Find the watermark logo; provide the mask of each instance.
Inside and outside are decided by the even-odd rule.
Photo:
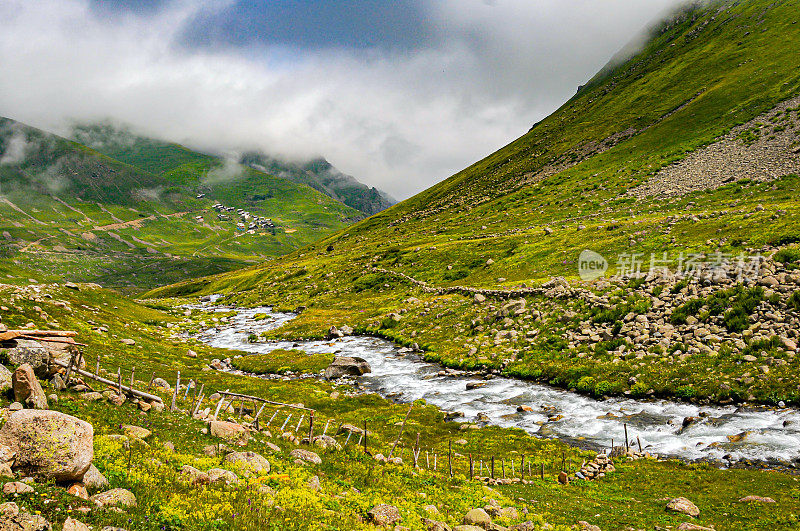
[[[600,254],[590,250],[585,250],[580,253],[578,265],[579,267],[579,276],[584,281],[591,281],[602,277],[608,269],[609,265],[607,260]]]
[[[660,254],[650,253],[649,259],[644,253],[621,253],[616,258],[616,273],[612,278],[618,280],[659,276],[665,279],[675,279],[694,278],[712,281],[723,280],[751,283],[758,279],[765,258],[759,254],[752,255],[724,253],[687,253],[683,252],[672,254],[664,252]],[[603,277],[609,269],[609,261],[599,253],[589,250],[583,250],[579,256],[578,271],[580,278],[584,281],[591,281]]]

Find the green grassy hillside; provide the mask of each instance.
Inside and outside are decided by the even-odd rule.
[[[767,293],[739,321],[749,321],[734,329],[720,309],[691,302],[698,324],[679,322],[671,310],[723,289],[703,282],[630,282],[582,284],[578,278],[578,258],[588,248],[607,257],[611,274],[622,272],[623,258],[637,255],[647,271],[651,258],[667,256],[665,264],[674,271],[687,256],[706,253],[703,257],[771,254],[800,240],[800,205],[797,195],[800,179],[800,0],[743,2],[718,1],[687,7],[653,28],[648,44],[624,62],[608,66],[563,106],[515,142],[422,193],[279,262],[171,288],[159,293],[232,291],[245,303],[271,302],[285,308],[308,307],[281,335],[322,335],[330,324],[349,324],[402,342],[426,345],[429,358],[454,366],[491,368],[600,396],[625,393],[723,401],[798,402],[800,381],[791,346],[798,339],[783,324],[797,322],[797,286],[790,266],[776,260]],[[489,294],[489,302],[474,305],[469,290],[452,290],[457,287],[510,290],[522,286],[545,287],[527,294],[530,321],[498,318],[502,297],[515,297],[515,291]],[[566,277],[573,287],[589,289],[594,296],[556,297],[548,283],[552,277]],[[641,341],[631,334],[647,327],[625,325],[637,315],[657,327]],[[721,340],[709,348],[691,326]],[[385,320],[387,313],[408,310],[399,325]],[[778,314],[788,320],[781,325],[758,328]],[[427,292],[408,278],[443,290]],[[669,324],[677,329],[677,337],[664,339]]]
[[[78,331],[90,370],[99,360],[103,376],[115,379],[119,368],[126,385],[134,369],[135,388],[144,390],[153,375],[174,384],[179,370],[183,384],[192,380],[200,384],[206,397],[226,389],[280,402],[297,403],[316,409],[314,434],[319,435],[330,421],[327,435],[333,435],[342,449],[310,447],[280,433],[304,437],[307,419],[297,430],[294,419],[279,430],[288,410],[282,409],[270,427],[265,420],[277,410],[270,407],[262,417],[261,430],[252,429],[247,445],[242,448],[208,434],[208,420],[185,413],[196,403],[195,390],[180,389],[176,412],[170,412],[171,390],[154,388],[167,405],[167,410],[143,412],[130,398],[119,407],[75,389],[60,391],[42,382],[50,399],[50,408],[89,421],[94,429],[94,465],[108,478],[110,488],[126,488],[135,495],[138,505],[118,511],[103,509],[83,510],[92,503],[66,493],[64,486],[44,481],[32,483],[35,492],[12,497],[21,509],[42,514],[58,530],[68,515],[100,529],[105,525],[140,530],[273,530],[374,530],[367,512],[379,503],[396,506],[407,529],[440,529],[424,522],[426,518],[452,527],[461,524],[468,509],[495,504],[516,509],[492,520],[511,529],[565,531],[586,522],[605,530],[673,528],[689,522],[717,529],[792,529],[797,527],[800,492],[796,478],[784,472],[760,470],[720,470],[705,464],[687,464],[666,460],[614,458],[615,471],[596,481],[575,481],[564,487],[555,480],[560,470],[575,471],[593,455],[556,441],[536,438],[519,430],[445,422],[443,413],[421,401],[415,403],[393,455],[402,457],[402,464],[382,464],[370,455],[389,455],[409,408],[346,385],[314,380],[262,380],[209,369],[209,365],[236,353],[207,347],[185,335],[226,319],[228,314],[211,314],[178,306],[182,301],[158,300],[143,305],[111,291],[83,285],[78,290],[56,285],[39,285],[22,288],[0,283],[0,316],[7,327],[61,328]],[[222,459],[230,451],[253,451],[266,457],[272,470],[252,476],[235,485],[194,483],[180,472],[186,464],[204,471],[221,467],[242,475],[242,470]],[[526,482],[485,487],[480,481],[469,481],[468,455],[487,476],[491,456],[496,456],[496,477],[512,477],[511,464],[525,456],[534,473],[525,476]],[[668,498],[686,496],[700,507],[698,519],[665,510]],[[351,438],[336,429],[341,423],[361,426],[368,422],[368,456],[358,444],[358,432]],[[321,464],[299,464],[291,452],[299,448],[319,453]],[[142,441],[122,435],[130,423],[153,432]],[[777,503],[749,503],[738,500],[749,495],[768,496]],[[420,433],[419,469],[413,467],[410,454]],[[233,410],[219,417],[251,425]],[[292,370],[303,370],[305,358],[299,364],[287,355],[285,361]],[[216,404],[207,397],[199,409],[213,412]],[[447,451],[453,445],[453,475],[449,474]],[[83,378],[94,390],[107,391],[100,383]],[[0,361],[15,370],[0,346]],[[5,407],[12,400],[3,393],[0,404]]]
[[[360,213],[310,188],[173,144],[167,144],[100,127],[79,129],[77,136],[90,145],[79,144],[4,118],[0,124],[0,235],[4,243],[1,270],[16,277],[97,281],[109,286],[152,287],[183,279],[226,271],[283,254],[306,245],[337,230],[360,218]],[[250,220],[241,228],[238,208],[255,216],[272,220],[273,226],[262,224],[249,231]],[[222,214],[211,208],[217,202],[235,211]]]

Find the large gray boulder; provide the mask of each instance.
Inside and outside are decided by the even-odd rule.
[[[328,380],[340,378],[344,376],[359,376],[371,372],[371,368],[367,361],[359,357],[336,357],[334,361],[326,368],[324,376]]]
[[[24,409],[13,413],[0,430],[0,445],[6,446],[15,453],[13,469],[32,476],[59,481],[81,481],[91,464],[93,457],[93,427],[87,422],[56,411]]]
[[[49,342],[21,339],[16,339],[1,343],[0,348],[4,348],[9,363],[15,365],[29,364],[39,378],[48,378],[62,369],[51,362],[48,366],[48,361],[57,360],[65,364],[69,363],[72,356],[69,345],[65,343]],[[80,356],[80,368],[85,368],[85,360]]]
[[[48,405],[47,398],[31,366],[27,362],[16,369],[12,375],[12,386],[16,401],[35,409],[47,409]]]

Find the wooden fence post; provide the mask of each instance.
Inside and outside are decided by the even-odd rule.
[[[391,459],[393,455],[395,449],[403,433],[405,426],[410,414],[413,407],[413,401],[409,408],[401,426],[400,431],[393,445],[389,455],[389,459]]]
[[[120,395],[124,394],[122,392],[122,384],[121,369],[122,368],[118,367],[117,377],[118,389],[118,394]]]
[[[177,399],[178,391],[180,384],[180,371],[178,371],[177,374],[176,383],[172,398],[172,401],[170,409],[171,411],[175,411],[177,409],[176,402]]]
[[[130,379],[130,383],[129,387],[132,389],[134,388],[135,374],[136,367],[134,366],[132,369]]]
[[[313,446],[313,434],[314,416],[313,412],[311,412],[309,418],[309,438],[308,436],[310,446]]]
[[[524,467],[525,463],[525,458],[524,453],[521,457],[520,468],[520,479],[524,481],[525,471]]]
[[[76,351],[74,350],[73,349],[70,359],[69,364],[65,373],[64,380],[65,385],[69,385],[69,379],[73,364],[74,364],[76,355]],[[48,360],[49,358],[49,352],[48,354]]]
[[[99,376],[100,372],[100,355],[98,355],[97,358],[96,363],[96,367],[95,374]],[[148,390],[149,392],[149,389]]]
[[[291,418],[293,414],[291,413],[290,413],[285,420],[280,430],[282,434],[284,431],[285,427]]]
[[[448,450],[448,459],[449,473],[450,477],[453,477],[452,453],[452,440],[449,441]]]
[[[470,480],[472,480],[474,475],[474,470],[473,457],[471,453],[469,455],[469,474]]]
[[[494,479],[495,477],[495,458],[493,455],[491,458],[491,478]]]
[[[630,451],[629,450],[629,443],[628,436],[627,423],[624,423],[625,444],[626,452]]]
[[[364,452],[368,454],[368,440],[367,442],[368,437],[367,422],[368,421],[364,420],[363,439],[363,444]]]

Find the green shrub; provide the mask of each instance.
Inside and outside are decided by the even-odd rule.
[[[635,397],[642,397],[646,395],[648,390],[648,386],[642,382],[638,382],[631,387],[631,395]]]
[[[696,396],[696,390],[693,386],[689,385],[679,386],[675,391],[675,396],[679,398],[689,399]]]
[[[792,294],[788,300],[787,304],[788,304],[789,308],[793,309],[796,311],[800,311],[800,290],[797,290]]]
[[[595,388],[596,382],[594,377],[584,376],[577,382],[576,389],[581,392],[586,393],[592,393]]]
[[[389,280],[387,276],[383,273],[373,273],[361,276],[354,280],[353,285],[353,290],[356,292],[360,292],[370,290],[374,290],[382,288]]]
[[[783,347],[783,342],[776,336],[770,337],[772,338],[751,342],[742,352],[742,356],[748,355],[757,356],[765,352],[769,352],[777,350],[779,348]]]
[[[469,276],[469,271],[466,269],[460,268],[458,269],[454,269],[446,271],[444,275],[444,281],[454,281],[463,279]]]
[[[683,279],[674,285],[671,289],[671,294],[675,294],[679,293],[682,289],[686,288],[689,284],[689,279]]]
[[[783,264],[787,269],[792,270],[800,268],[800,248],[793,247],[795,248],[785,248],[774,254],[774,260]]]
[[[614,394],[615,388],[614,383],[607,381],[601,381],[596,384],[594,391],[594,395],[599,397]]]
[[[670,317],[670,322],[675,325],[681,325],[686,324],[688,317],[696,315],[703,306],[704,304],[703,299],[696,298],[688,301],[675,309]]]

